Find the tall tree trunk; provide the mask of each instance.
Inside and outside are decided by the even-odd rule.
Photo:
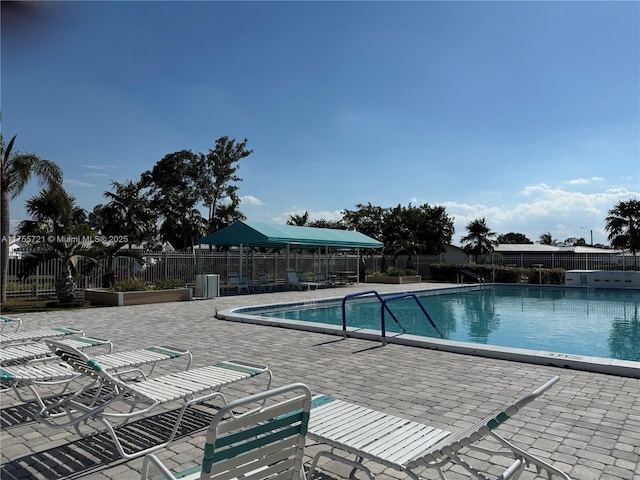
[[[1,301],[3,304],[6,300],[7,292],[8,270],[9,263],[10,223],[10,213],[8,192],[3,190],[1,196],[1,222],[0,232],[1,242],[1,270],[0,281]]]

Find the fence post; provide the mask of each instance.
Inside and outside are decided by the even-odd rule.
[[[36,273],[35,292],[35,293],[36,298],[39,294],[39,288],[40,278],[39,280],[40,274],[40,264],[38,264],[36,268]]]

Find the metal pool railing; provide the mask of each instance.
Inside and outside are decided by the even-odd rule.
[[[479,275],[465,269],[461,269],[457,271],[457,276],[456,274],[458,284],[463,283],[464,283],[464,276],[467,276],[472,278],[476,280],[481,285],[486,287],[486,283],[484,278]]]
[[[414,293],[404,293],[391,296],[384,298],[375,290],[370,290],[346,295],[342,301],[342,320],[343,338],[347,339],[346,306],[346,302],[350,299],[373,295],[381,302],[381,332],[383,344],[386,344],[386,321],[385,312],[388,312],[396,323],[401,329],[403,333],[407,333],[387,304],[388,302],[400,299],[409,298],[413,298],[429,322],[442,338],[445,338],[418,298]]]

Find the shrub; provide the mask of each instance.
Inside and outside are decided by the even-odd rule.
[[[418,275],[418,271],[411,269],[403,269],[394,267],[390,267],[386,272],[387,273],[383,273],[380,275],[395,276],[413,276]]]
[[[186,286],[185,280],[178,278],[166,278],[168,279],[158,280],[154,283],[154,289],[160,290],[163,289],[169,289],[182,288]]]
[[[484,278],[486,282],[505,283],[518,283],[539,284],[539,270],[536,268],[524,268],[495,265],[457,264],[445,264],[441,263],[431,265],[430,268],[432,280],[455,283],[457,282],[457,272],[462,269],[476,274]],[[549,284],[564,285],[564,269],[548,269],[542,268],[542,284]],[[493,278],[495,272],[495,281]]]
[[[115,282],[115,283],[112,289],[114,291],[120,292],[135,291],[142,291],[147,289],[144,281],[140,278],[131,278]]]

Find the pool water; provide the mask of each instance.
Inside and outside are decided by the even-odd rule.
[[[489,286],[483,289],[437,292],[415,292],[419,299],[445,339],[491,345],[635,361],[640,361],[640,291],[549,287]],[[399,322],[394,321],[388,313],[386,317],[386,332],[402,332],[416,335],[439,338],[439,333],[430,325],[413,298],[388,302],[389,307]],[[325,306],[297,306],[289,309],[261,311],[259,315],[280,318],[337,325],[342,325],[342,306],[338,304]],[[377,299],[365,300],[352,299],[346,303],[347,326],[380,330],[381,304]]]

